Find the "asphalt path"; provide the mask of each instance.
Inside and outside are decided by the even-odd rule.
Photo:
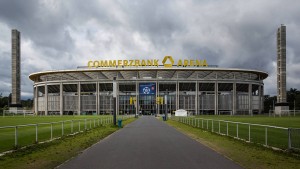
[[[59,166],[56,168],[63,169],[142,169],[219,169],[238,169],[242,168],[236,163],[183,134],[154,117],[150,117],[144,116],[135,121],[89,148],[83,151],[82,153]]]

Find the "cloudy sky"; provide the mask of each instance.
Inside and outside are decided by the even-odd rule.
[[[207,59],[209,64],[227,68],[236,68],[255,69],[268,72],[269,76],[265,81],[265,94],[276,95],[276,30],[282,24],[287,25],[287,87],[300,89],[300,0],[252,0],[248,1],[232,0],[183,0],[109,0],[89,1],[75,0],[71,1],[53,0],[0,0],[0,92],[7,96],[11,90],[11,29],[18,29],[21,33],[22,81],[22,97],[32,97],[32,88],[33,82],[28,79],[28,74],[39,71],[65,69],[73,69],[79,66],[86,66],[88,60],[153,58],[158,59],[170,54],[176,59],[182,58],[199,59]]]

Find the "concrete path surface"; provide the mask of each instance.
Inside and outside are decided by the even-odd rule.
[[[144,116],[108,137],[86,150],[76,157],[57,167],[60,169],[202,169],[237,169],[242,167],[214,151],[174,129],[163,122],[158,120],[154,117],[148,117]]]

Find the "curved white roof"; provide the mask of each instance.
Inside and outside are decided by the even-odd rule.
[[[33,81],[37,82],[46,81],[69,80],[92,80],[111,79],[111,80],[115,77],[119,80],[146,79],[210,79],[233,79],[256,80],[263,80],[268,77],[268,73],[262,71],[245,69],[229,68],[207,67],[173,67],[169,68],[161,67],[103,67],[99,68],[84,68],[68,70],[55,70],[39,72],[33,73],[28,76]]]

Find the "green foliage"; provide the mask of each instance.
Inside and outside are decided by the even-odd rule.
[[[289,104],[289,108],[290,110],[294,110],[295,107],[295,110],[300,110],[300,91],[294,88],[290,88],[289,92],[288,90],[287,93],[287,101]],[[277,96],[274,96],[270,97],[269,95],[265,95],[264,98],[264,113],[269,113],[269,110],[274,110],[274,105],[277,101]]]

